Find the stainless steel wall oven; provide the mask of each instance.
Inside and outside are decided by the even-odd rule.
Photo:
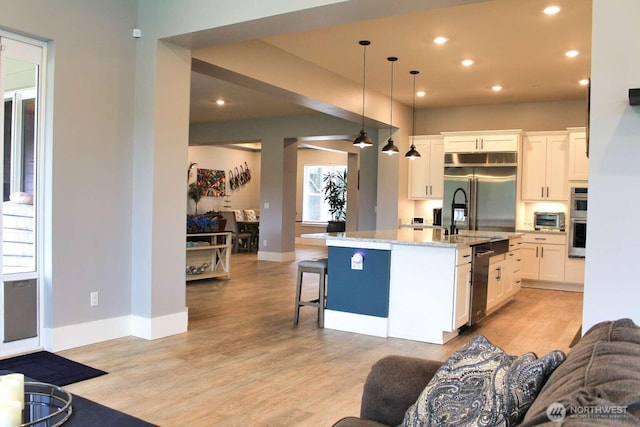
[[[572,187],[571,192],[570,220],[569,233],[569,243],[568,256],[584,258],[586,250],[587,217],[588,195],[588,189],[585,187]]]

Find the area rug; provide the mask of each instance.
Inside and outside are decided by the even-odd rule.
[[[42,351],[18,356],[7,359],[0,360],[0,370],[4,370],[21,373],[38,381],[56,385],[63,386],[107,374],[107,372],[73,361],[46,351]]]
[[[105,406],[77,395],[73,395],[72,405],[73,411],[71,418],[65,423],[65,427],[85,427],[89,426],[94,427],[158,427],[155,425],[143,420]]]

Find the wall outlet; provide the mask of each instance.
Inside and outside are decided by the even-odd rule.
[[[267,245],[267,241],[265,238],[263,241],[263,246],[266,247]]]
[[[90,306],[98,306],[98,292],[91,292],[90,295]]]

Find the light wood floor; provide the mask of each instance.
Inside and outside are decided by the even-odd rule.
[[[187,288],[187,304],[189,308],[189,332],[153,341],[129,337],[60,352],[61,355],[106,371],[108,375],[67,386],[71,392],[162,426],[314,426],[329,426],[343,416],[358,414],[363,383],[371,365],[386,354],[399,354],[443,360],[478,332],[513,355],[531,351],[541,355],[555,348],[566,351],[581,323],[582,293],[524,289],[500,312],[484,320],[444,346],[390,338],[386,339],[316,328],[316,309],[302,307],[300,324],[296,327],[292,323],[297,262],[279,263],[257,261],[256,254],[233,254],[232,259],[232,280],[191,281]],[[296,252],[297,260],[326,255],[326,247],[299,247]],[[314,275],[305,275],[306,292],[311,296],[317,287]]]

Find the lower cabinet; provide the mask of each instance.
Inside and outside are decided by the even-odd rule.
[[[565,275],[564,279],[565,283],[584,284],[585,268],[585,258],[567,258],[565,262]]]
[[[505,297],[505,284],[509,279],[506,258],[505,254],[491,257],[490,261],[487,294],[487,312],[489,311],[503,301]]]
[[[531,233],[523,235],[521,275],[521,279],[560,282],[564,282],[566,251],[566,236],[538,233]]]
[[[471,248],[467,248],[458,251],[457,256],[455,281],[454,308],[454,320],[453,325],[454,329],[461,327],[469,321],[470,309],[471,287],[472,274],[471,273]]]
[[[487,313],[488,313],[509,299],[521,289],[521,254],[522,238],[509,240],[509,252],[499,255],[491,257],[490,262],[487,295]]]
[[[513,295],[521,289],[522,275],[521,277],[522,254],[522,248],[523,238],[518,238],[516,239],[511,239],[509,243],[509,251],[507,255],[507,264],[508,268],[511,273],[510,280],[506,285],[506,289],[505,293],[509,296]]]

